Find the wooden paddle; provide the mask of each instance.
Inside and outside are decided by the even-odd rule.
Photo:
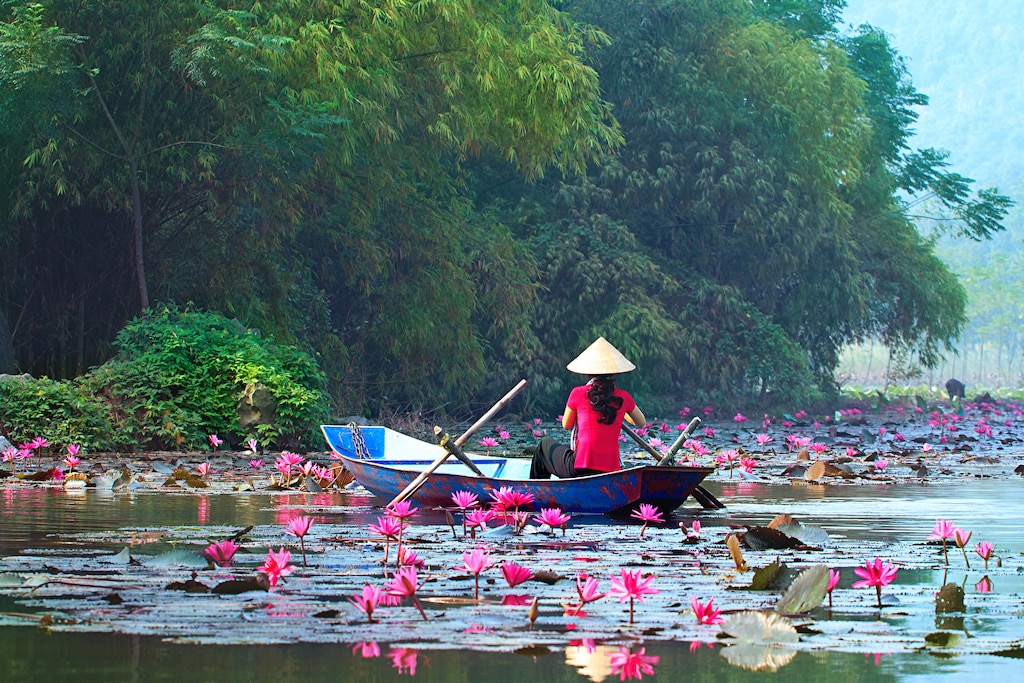
[[[458,449],[467,442],[473,434],[511,401],[527,385],[527,380],[523,379],[511,390],[451,444],[446,447],[445,452],[441,455],[422,472],[401,492],[386,506],[392,507],[413,495],[426,481],[433,472],[452,454],[453,450]],[[476,472],[478,476],[482,474],[477,467]],[[440,429],[435,426],[435,433]],[[454,445],[454,449],[448,449]]]
[[[727,507],[705,488],[698,485],[690,495],[705,509],[722,509]],[[636,442],[644,450],[658,460],[659,465],[668,458],[663,458],[661,454],[624,422],[621,429]],[[678,450],[677,444],[681,445],[692,432],[700,422],[700,418],[695,417],[672,446]]]

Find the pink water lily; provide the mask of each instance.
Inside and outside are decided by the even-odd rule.
[[[481,548],[476,548],[470,552],[463,551],[463,565],[456,567],[456,570],[463,571],[474,574],[475,580],[475,591],[474,596],[475,600],[479,601],[479,578],[481,573],[487,569],[493,566],[488,552]]]
[[[217,450],[219,446],[223,444],[223,439],[219,438],[217,434],[211,434],[207,436],[213,450]]]
[[[67,467],[69,471],[73,471],[76,466],[80,464],[81,460],[73,454],[69,454],[62,460],[63,464]]]
[[[611,577],[611,588],[608,595],[619,598],[620,602],[629,601],[630,607],[629,613],[630,618],[628,623],[633,624],[634,600],[645,601],[644,595],[656,594],[660,591],[650,586],[655,577],[641,578],[640,569],[634,572],[621,568],[619,577]]]
[[[396,541],[400,538],[404,523],[400,519],[388,516],[378,517],[377,524],[368,524],[368,529],[372,533],[382,536],[385,542],[385,553],[383,562],[385,566],[388,564],[390,541]]]
[[[246,449],[254,454],[258,451],[258,441],[254,438],[249,438],[245,443]]]
[[[196,469],[200,477],[206,478],[210,474],[210,470],[211,466],[209,462],[204,462],[197,465]]]
[[[975,547],[975,551],[984,561],[986,571],[987,569],[988,561],[993,556],[994,546],[992,543],[985,541],[981,541]]]
[[[500,444],[497,440],[492,437],[486,437],[478,441],[480,445],[489,450],[491,448],[499,446]]]
[[[262,459],[253,459],[249,461],[249,466],[253,469],[261,469],[265,464]]]
[[[455,504],[459,509],[464,511],[472,507],[475,507],[479,505],[478,495],[469,491],[462,490],[452,493],[451,498]]]
[[[275,587],[279,579],[290,574],[293,568],[289,564],[291,555],[287,550],[281,548],[276,554],[272,549],[268,550],[268,555],[263,564],[257,571],[266,574],[268,582],[270,587]]]
[[[304,538],[308,533],[313,523],[313,519],[308,516],[299,516],[291,519],[285,524],[286,532],[299,538],[303,557],[303,566],[307,566],[306,558],[306,554],[304,546]]]
[[[883,563],[879,558],[875,558],[874,562],[867,561],[864,567],[859,567],[854,570],[856,574],[863,579],[852,584],[852,588],[871,587],[876,587],[877,603],[879,608],[882,608],[881,599],[881,589],[889,584],[896,578],[898,570],[892,563]]]
[[[650,522],[665,522],[661,512],[653,504],[641,503],[638,509],[631,512],[631,517],[643,521],[639,536],[643,537],[647,527]]]
[[[377,607],[380,603],[384,594],[382,590],[368,584],[365,584],[361,592],[348,599],[355,607],[367,615],[368,622],[374,623],[373,614]]]
[[[576,578],[576,586],[580,601],[578,606],[567,609],[566,616],[578,616],[585,605],[605,597],[606,593],[599,593],[599,580],[585,573],[579,572]]]
[[[360,656],[363,658],[372,658],[379,657],[381,653],[379,646],[376,642],[356,642],[352,648],[352,654],[355,656]]]
[[[951,520],[940,519],[936,521],[931,534],[926,538],[929,540],[942,540],[943,552],[945,563],[948,567],[947,540],[952,539],[956,528]]]
[[[389,595],[397,597],[408,597],[412,599],[414,605],[419,611],[424,620],[427,620],[427,616],[420,603],[415,593],[421,585],[418,581],[417,567],[413,566],[405,566],[397,570],[392,578],[385,586],[385,590]]]
[[[713,598],[710,598],[706,604],[702,604],[695,596],[691,596],[690,604],[699,624],[713,625],[723,623],[724,619],[721,615],[721,610],[713,608]]]
[[[643,674],[654,675],[653,665],[659,663],[660,659],[658,656],[647,656],[645,648],[641,648],[635,653],[625,647],[620,647],[619,652],[611,655],[609,659],[609,665],[613,674],[618,673],[621,681],[635,679],[639,680],[643,678]]]
[[[284,451],[278,457],[275,461],[275,468],[282,473],[285,479],[285,485],[291,480],[292,470],[303,462],[304,458],[301,456],[292,452]]]
[[[829,608],[832,609],[832,594],[840,579],[840,571],[829,568],[829,580],[826,588],[829,601]]]
[[[534,574],[530,569],[511,562],[507,561],[501,564],[500,570],[510,588],[512,588],[533,578]]]
[[[546,525],[552,529],[561,527],[564,535],[567,523],[571,519],[569,515],[565,513],[559,508],[543,508],[538,516],[534,517],[535,521],[542,525]]]
[[[960,548],[964,558],[966,566],[969,570],[970,566],[966,551],[966,547],[973,533],[965,530],[957,526],[954,530],[953,538],[957,547]]]
[[[744,456],[746,457],[741,458],[739,464],[739,469],[744,472],[748,474],[753,474],[754,468],[758,467],[758,463],[752,458]]]
[[[496,517],[493,510],[476,509],[465,512],[464,523],[471,528],[479,527],[481,530],[486,529],[488,522]]]
[[[222,567],[229,567],[235,554],[240,547],[232,540],[228,539],[226,540],[212,543],[204,550],[204,554],[216,565]]]
[[[405,566],[414,566],[420,569],[424,568],[425,562],[416,552],[408,549],[408,546],[399,548],[397,561],[398,567]]]

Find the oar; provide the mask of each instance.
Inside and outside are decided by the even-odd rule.
[[[698,485],[690,495],[705,509],[722,509],[726,506],[702,486]],[[659,461],[659,466],[663,459],[662,455],[627,425],[623,422],[622,430],[647,452]],[[700,422],[699,418],[695,417],[676,441],[680,446],[692,432]]]
[[[453,446],[457,449],[466,443],[473,434],[511,401],[527,384],[527,380],[523,379],[479,419],[471,426],[449,446]],[[389,503],[387,507],[392,507],[413,495],[426,481],[433,472],[451,455],[452,451],[446,448],[444,452],[422,472],[401,492]]]
[[[701,422],[701,417],[694,416],[686,428],[681,433],[677,439],[673,443],[663,457],[659,457],[658,466],[670,465],[674,456]]]

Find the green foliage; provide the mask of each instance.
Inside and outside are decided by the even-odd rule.
[[[108,399],[118,415],[132,426],[134,439],[143,445],[193,449],[204,447],[209,433],[239,440],[246,436],[239,428],[236,408],[246,391],[258,386],[266,387],[277,404],[273,425],[258,428],[260,442],[284,447],[315,442],[316,429],[326,416],[326,396],[322,390],[323,379],[311,357],[291,347],[254,335],[239,324],[212,313],[165,306],[130,322],[117,337],[118,352],[114,359],[89,373],[85,386]]]
[[[131,436],[125,424],[112,421],[107,405],[75,382],[40,379],[13,379],[0,382],[0,419],[17,444],[39,436],[45,437],[54,449],[62,449],[71,444],[76,444],[88,451],[110,451],[125,448],[131,443]]]

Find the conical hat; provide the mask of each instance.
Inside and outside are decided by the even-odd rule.
[[[637,367],[628,360],[612,345],[604,337],[600,337],[566,366],[572,372],[587,375],[608,375],[633,371]]]

